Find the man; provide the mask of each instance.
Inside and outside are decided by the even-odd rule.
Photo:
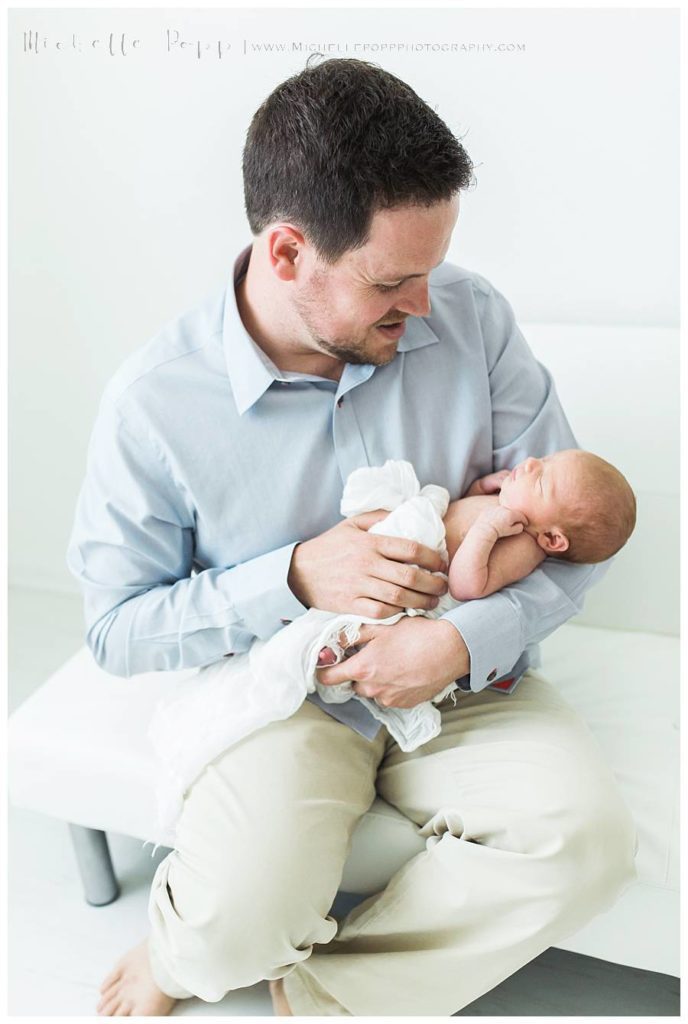
[[[244,154],[245,196],[254,244],[239,255],[227,292],[174,322],[124,364],[107,389],[96,422],[68,560],[85,591],[89,644],[100,664],[118,674],[206,665],[266,638],[309,607],[383,619],[404,608],[431,609],[445,590],[438,553],[416,544],[367,532],[385,511],[340,521],[341,486],[353,468],[408,458],[422,483],[441,484],[456,500],[474,479],[531,455],[576,446],[548,374],[531,356],[505,299],[481,277],[444,262],[471,167],[467,154],[439,117],[403,82],[379,68],[354,60],[329,60],[308,68],[276,88],[252,119]],[[125,956],[102,986],[101,1015],[162,1015],[183,997],[217,1001],[227,992],[268,978],[278,1015],[452,1015],[611,903],[634,876],[634,828],[586,726],[537,674],[537,642],[576,612],[600,569],[547,561],[527,579],[484,600],[463,603],[437,621],[420,615],[362,629],[363,648],[344,663],[320,670],[325,685],[353,679],[356,691],[387,706],[412,707],[460,679],[459,702],[443,704],[441,735],[406,755],[357,700],[333,706],[312,695],[292,718],[260,729],[217,758],[186,793],[177,847],[156,871],[149,904],[151,937]],[[428,847],[338,925],[330,914],[354,828],[377,792],[417,824]],[[487,689],[493,681],[524,676],[510,696]],[[446,522],[450,558],[459,543],[450,507]]]

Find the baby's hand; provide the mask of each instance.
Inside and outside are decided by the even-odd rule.
[[[527,518],[522,512],[499,505],[497,505],[483,511],[479,518],[483,524],[495,530],[499,538],[520,534],[528,524]]]
[[[487,495],[500,492],[504,479],[510,475],[510,470],[501,470],[487,475],[475,481],[469,489],[466,496]]]

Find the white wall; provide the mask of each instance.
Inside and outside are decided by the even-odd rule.
[[[678,13],[664,10],[206,10],[10,10],[8,45],[10,60],[10,580],[70,589],[64,556],[89,430],[104,383],[124,356],[171,318],[225,284],[234,255],[250,239],[243,212],[240,159],[245,130],[257,106],[279,81],[303,67],[307,53],[291,44],[313,44],[335,56],[358,56],[376,61],[407,80],[459,134],[477,166],[477,188],[466,195],[449,259],[484,273],[509,297],[522,321],[580,324],[670,326],[678,323]],[[107,53],[110,33],[117,48],[124,32],[127,55]],[[167,29],[174,40],[201,45],[166,49]],[[375,50],[388,43],[435,49]],[[29,31],[38,35],[38,49],[24,50]],[[499,43],[526,48],[496,52]],[[272,42],[285,51],[256,49]]]

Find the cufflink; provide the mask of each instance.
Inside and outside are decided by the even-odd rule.
[[[285,624],[289,624],[293,621],[290,619],[281,617],[280,620],[282,624],[287,625]]]

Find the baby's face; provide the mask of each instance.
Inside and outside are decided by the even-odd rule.
[[[507,508],[522,512],[528,520],[528,526],[537,530],[548,530],[554,527],[561,527],[566,508],[575,504],[578,488],[580,468],[580,453],[575,450],[567,450],[540,458],[529,457],[513,469],[509,477],[505,478],[499,496],[499,503]]]

